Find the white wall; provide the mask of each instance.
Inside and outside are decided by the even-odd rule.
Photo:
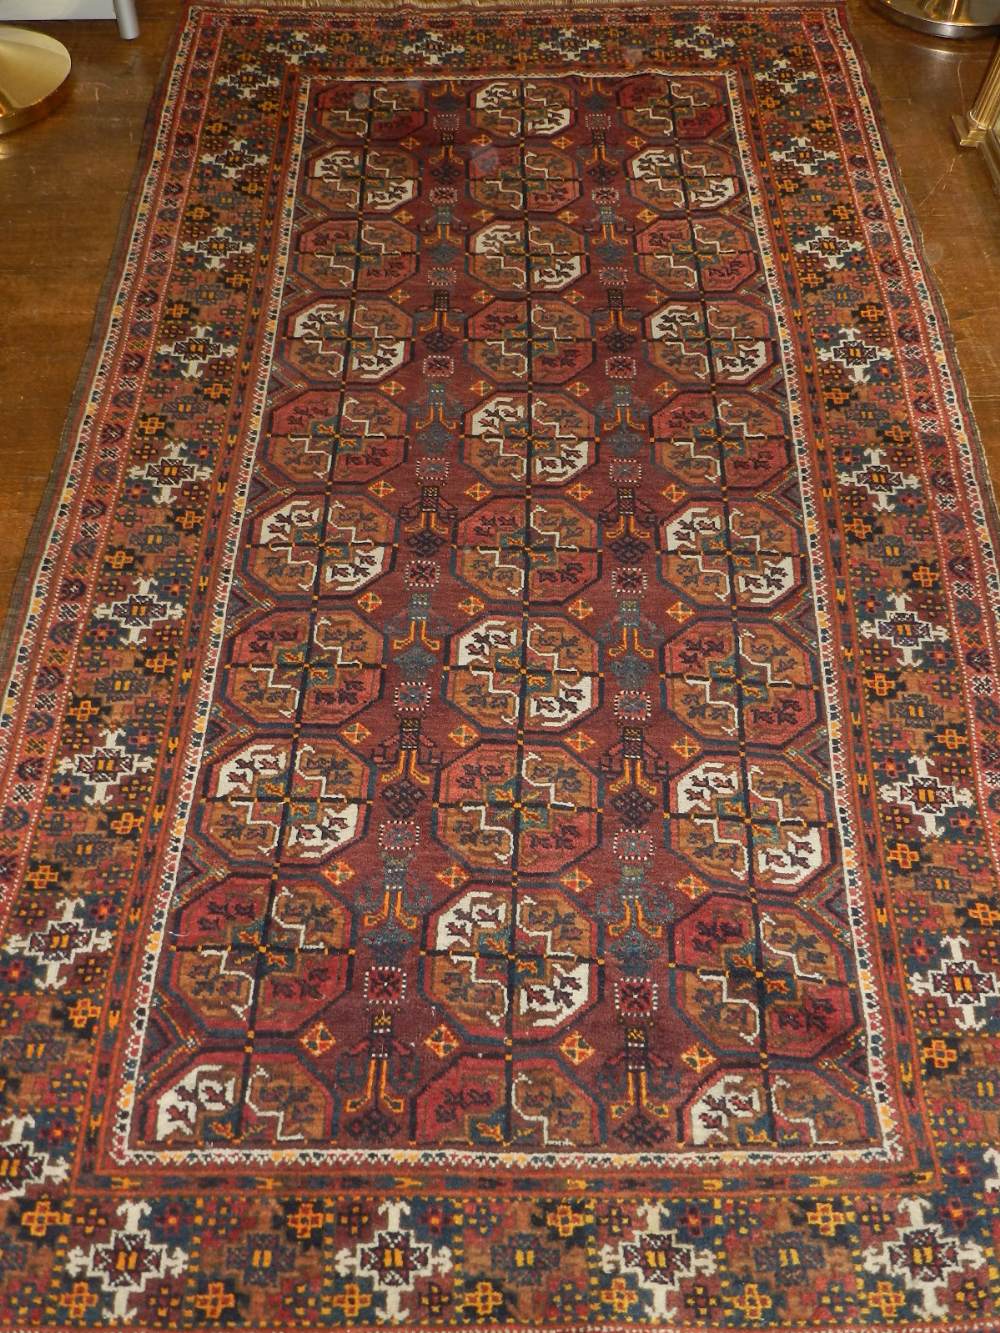
[[[0,0],[0,21],[14,21],[28,24],[32,21],[56,19],[110,19],[114,17],[113,0]]]

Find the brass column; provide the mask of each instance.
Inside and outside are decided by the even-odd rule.
[[[1000,122],[1000,48],[992,61],[974,104],[968,112],[954,117],[953,122],[961,146],[974,146],[981,143],[989,131]]]

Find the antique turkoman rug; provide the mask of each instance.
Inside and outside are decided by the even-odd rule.
[[[129,221],[9,642],[0,845],[5,888],[0,967],[0,1330],[341,1328],[960,1330],[1000,1330],[1000,896],[1000,713],[995,512],[950,350],[843,14],[836,3],[297,7],[220,2],[187,10],[152,115]]]

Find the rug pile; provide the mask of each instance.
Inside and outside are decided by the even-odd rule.
[[[306,7],[209,2],[186,12],[151,124],[133,214],[14,633],[4,714],[0,1323],[4,1329],[434,1327],[998,1330],[1000,706],[994,516],[961,389],[840,7],[825,3]]]

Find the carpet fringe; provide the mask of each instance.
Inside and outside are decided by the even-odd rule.
[[[644,13],[654,9],[697,8],[692,0],[606,0],[479,0],[248,0],[191,0],[191,9],[229,9],[273,11],[282,10],[328,11],[332,15],[342,12],[358,13],[409,10],[460,14],[478,10],[547,11],[559,14],[570,13],[590,16],[599,11],[614,10]],[[845,7],[847,0],[795,0],[796,8],[841,9]],[[788,0],[751,0],[754,9],[788,8]],[[744,8],[749,0],[713,0],[714,7]]]

